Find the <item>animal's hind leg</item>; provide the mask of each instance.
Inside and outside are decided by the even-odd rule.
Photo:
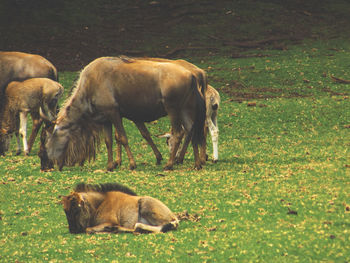
[[[41,126],[43,121],[38,114],[36,114],[32,113],[31,115],[33,123],[32,130],[28,143],[28,152],[31,152],[32,147],[34,143],[39,130]]]
[[[151,147],[156,157],[156,162],[158,166],[160,164],[162,159],[163,159],[161,154],[156,146],[153,141],[148,130],[143,122],[134,122],[137,127],[139,130],[142,136],[144,137],[147,142]]]
[[[23,143],[24,154],[28,156],[27,134],[26,136],[27,122],[27,112],[20,112],[19,116],[20,118],[20,125],[19,134],[21,135]]]
[[[191,140],[191,133],[187,133],[185,137],[185,139],[181,149],[176,156],[176,163],[178,163],[182,164],[189,144]]]
[[[112,121],[115,126],[116,130],[116,134],[115,132],[117,143],[121,143],[124,147],[127,153],[127,155],[129,159],[129,169],[133,170],[134,169],[136,168],[136,164],[129,146],[128,144],[128,140],[126,135],[125,130],[123,126],[121,117],[119,113],[120,112],[114,112],[113,116],[111,117],[113,121]]]
[[[174,145],[170,153],[170,156],[168,161],[165,167],[164,166],[164,170],[172,170],[175,162],[176,154],[177,152],[183,136],[184,131],[181,124],[181,121],[177,113],[172,114],[168,113],[168,114],[170,118],[172,129],[172,135],[170,139],[174,141],[170,143],[169,141],[170,145]]]
[[[154,198],[150,197],[143,197],[138,200],[139,208],[139,216],[138,223],[135,224],[135,232],[139,229],[152,232],[165,232],[178,227],[178,222],[179,222],[177,218],[171,211],[167,206],[160,201]]]

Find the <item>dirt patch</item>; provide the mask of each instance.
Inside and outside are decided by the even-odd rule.
[[[0,50],[14,50],[40,54],[52,61],[60,71],[67,70],[79,70],[92,60],[100,56],[113,55],[160,56],[172,58],[177,57],[196,56],[207,57],[214,53],[220,54],[224,56],[240,56],[241,52],[248,49],[272,48],[283,49],[292,41],[299,41],[307,37],[313,37],[311,32],[315,32],[315,25],[333,27],[329,32],[336,33],[339,28],[348,28],[349,20],[348,16],[339,14],[334,18],[334,14],[325,8],[317,1],[285,1],[281,4],[274,1],[247,1],[243,3],[221,0],[215,2],[186,0],[179,1],[115,1],[101,0],[69,1],[3,0],[0,5]]]

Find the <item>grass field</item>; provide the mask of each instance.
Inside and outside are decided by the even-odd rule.
[[[219,163],[214,164],[209,161],[202,171],[193,170],[193,157],[190,150],[183,165],[176,166],[174,171],[164,172],[161,166],[157,166],[152,152],[130,121],[125,121],[129,141],[138,165],[136,171],[129,171],[126,154],[122,167],[113,172],[106,172],[106,152],[103,144],[95,162],[81,167],[65,167],[62,172],[40,173],[40,160],[36,155],[38,143],[29,157],[15,156],[15,144],[13,139],[11,151],[0,159],[0,241],[1,247],[0,262],[52,261],[145,262],[225,262],[229,261],[302,262],[315,261],[350,262],[350,161],[349,157],[350,137],[349,131],[350,117],[349,86],[332,81],[331,75],[350,80],[349,66],[350,58],[349,42],[335,42],[321,43],[316,41],[292,47],[285,51],[271,51],[268,57],[234,59],[214,56],[207,60],[191,61],[208,71],[210,83],[220,91],[222,100],[219,117],[220,137]],[[163,201],[176,213],[189,213],[188,219],[181,222],[178,230],[164,234],[135,235],[125,234],[71,235],[58,196],[68,194],[77,182],[97,183],[117,182],[127,185],[141,195],[151,195]],[[165,118],[148,125],[152,135],[168,131],[169,121]],[[68,92],[77,76],[76,72],[63,72],[60,80]],[[158,138],[153,138],[166,159],[168,157],[165,142]]]

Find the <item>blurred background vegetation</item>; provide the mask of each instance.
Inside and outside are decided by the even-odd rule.
[[[350,32],[350,6],[347,0],[308,0],[287,0],[283,1],[269,0],[262,1],[248,0],[202,0],[198,1],[190,0],[175,1],[169,0],[138,0],[132,1],[110,0],[0,0],[0,50],[14,50],[40,54],[52,61],[61,70],[78,70],[95,58],[106,55],[158,56],[171,58],[191,56],[206,60],[213,56],[240,57],[246,52],[267,49],[286,50],[290,45],[309,40],[328,40],[336,38],[348,39]]]

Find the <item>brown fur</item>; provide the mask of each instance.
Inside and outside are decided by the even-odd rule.
[[[59,113],[54,132],[49,138],[46,145],[49,158],[56,161],[60,169],[66,164],[82,163],[86,159],[95,156],[95,147],[99,141],[99,132],[104,129],[108,154],[108,170],[112,170],[120,161],[113,162],[112,145],[112,125],[116,126],[116,141],[124,146],[130,161],[130,169],[134,169],[136,165],[130,149],[122,122],[123,116],[137,123],[152,121],[164,116],[168,115],[173,127],[175,140],[180,142],[184,127],[189,132],[194,132],[193,140],[195,155],[195,167],[199,169],[201,165],[199,159],[197,145],[203,142],[203,130],[205,119],[205,101],[198,91],[196,79],[191,72],[180,66],[170,63],[122,58],[104,57],[92,61],[81,73],[76,88]],[[172,169],[176,152],[171,154],[165,169]]]
[[[79,184],[71,194],[62,198],[62,202],[69,226],[69,232],[74,233],[117,232],[165,232],[169,230],[177,228],[179,222],[176,216],[160,201],[154,198],[145,196],[138,196],[131,190],[124,186],[117,184],[111,184],[93,185]]]
[[[220,103],[220,96],[217,90],[216,90],[212,86],[208,85],[206,96],[206,103],[207,107],[206,114],[205,137],[207,137],[208,130],[210,132],[212,140],[213,148],[213,161],[215,164],[218,160],[218,141],[219,131],[217,123],[218,108]],[[177,157],[177,162],[182,163],[189,143],[190,139],[189,135],[187,135],[181,148],[178,152]],[[201,159],[203,163],[207,159],[206,150],[206,139],[201,146]],[[171,139],[167,140],[170,151],[175,146],[171,144]]]
[[[25,155],[30,152],[38,132],[42,123],[41,117],[47,118],[50,122],[56,118],[56,114],[58,99],[62,96],[64,88],[58,82],[45,78],[33,78],[20,82],[14,81],[10,83],[5,90],[3,110],[3,116],[1,122],[2,132],[0,135],[0,140],[4,141],[9,138],[9,135],[15,132],[21,134],[23,140]],[[32,116],[33,124],[32,133],[29,140],[29,144],[27,149],[26,134],[26,117],[29,112]],[[18,145],[17,153],[20,153],[20,146]],[[19,127],[19,118],[21,122],[21,127]]]
[[[42,77],[49,78],[56,81],[58,80],[56,68],[49,61],[42,57],[38,55],[29,54],[20,52],[0,52],[0,131],[2,128],[1,126],[2,120],[4,100],[4,91],[8,84],[12,81],[22,81],[29,78]],[[4,144],[5,142],[0,139],[0,155],[4,155]]]

